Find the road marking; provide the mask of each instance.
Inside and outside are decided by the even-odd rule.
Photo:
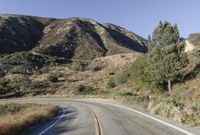
[[[43,135],[45,133],[54,126],[63,118],[65,111],[65,109],[62,109],[62,113],[58,118],[57,120],[44,130],[37,135]]]
[[[115,104],[111,103],[105,103],[104,101],[104,103],[96,101],[94,101],[92,102],[88,100],[84,101],[79,99],[61,99],[63,100],[57,99],[52,99],[55,101],[70,101],[74,102],[74,101],[89,103],[97,103],[102,104],[109,105],[125,109],[131,111],[132,111],[139,114],[151,119],[155,121],[163,124],[174,129],[187,135],[195,135],[195,134],[185,130],[181,128],[166,122],[152,116],[146,114],[134,109],[120,105]],[[46,101],[51,99],[27,99],[29,100],[42,101]],[[52,127],[59,122],[59,120],[62,118],[58,118],[60,119],[52,124],[53,125]],[[49,128],[48,128],[45,132],[50,129],[51,127]],[[41,133],[43,133],[44,131],[39,134],[39,135],[43,135]],[[16,99],[15,101],[17,101]]]
[[[96,127],[96,135],[103,135],[101,125],[97,115],[93,110],[92,112],[95,119]]]
[[[166,122],[159,119],[146,114],[131,108],[120,105],[109,103],[103,103],[97,102],[97,103],[109,105],[125,109],[131,111],[132,111],[139,114],[151,119],[158,122],[163,124],[174,129],[179,131],[187,135],[194,135],[196,134],[187,131],[179,127],[178,127]]]

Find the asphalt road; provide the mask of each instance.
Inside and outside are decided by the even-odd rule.
[[[61,109],[57,116],[53,119],[45,122],[39,123],[38,125],[34,126],[27,130],[26,134],[29,135],[195,135],[200,135],[200,128],[195,128],[184,125],[179,124],[167,119],[156,116],[149,113],[139,108],[135,107],[128,107],[121,104],[110,101],[99,100],[83,99],[72,99],[68,100],[62,99],[33,99],[27,100],[19,100],[14,102],[29,103],[52,104],[59,105]]]

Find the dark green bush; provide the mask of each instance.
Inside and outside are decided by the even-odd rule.
[[[150,84],[150,73],[147,66],[148,65],[147,60],[145,56],[142,56],[138,57],[134,63],[130,68],[129,71],[130,69],[130,77],[132,81],[133,81],[138,88],[143,89],[150,88],[150,85],[152,89],[152,86]]]
[[[113,77],[112,79],[111,77],[107,83],[107,88],[111,89],[112,88],[116,87]]]
[[[72,91],[76,94],[92,94],[90,93],[94,92],[94,88],[90,87],[92,86],[88,86],[81,84],[80,85],[76,85],[74,88],[74,91]]]
[[[47,76],[47,79],[51,82],[53,83],[58,82],[58,77],[56,75],[50,74],[51,75]]]
[[[9,86],[9,81],[2,77],[1,79],[0,77],[0,94],[4,94],[8,93],[11,89]]]
[[[2,77],[1,79],[0,77],[0,85],[4,87],[6,87],[9,82],[9,81]]]
[[[31,89],[37,89],[44,88],[48,87],[48,83],[45,81],[32,81],[29,86]]]
[[[15,74],[20,74],[29,73],[30,71],[23,65],[16,65],[18,66],[13,66],[13,68],[9,70],[10,73]]]
[[[114,88],[116,86],[123,84],[127,82],[130,76],[129,70],[123,70],[121,71],[113,76],[114,77],[111,77],[107,83],[107,88]]]
[[[100,66],[96,66],[92,68],[92,71],[99,71],[103,68]]]
[[[122,96],[133,96],[133,93],[131,92],[124,92],[119,94]]]
[[[130,76],[130,72],[129,74],[128,71],[123,71],[117,74],[113,77],[114,79],[114,83],[115,81],[116,86],[126,83]]]
[[[114,72],[110,72],[109,75],[115,75],[115,73]]]

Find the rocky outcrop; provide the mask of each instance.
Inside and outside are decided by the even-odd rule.
[[[194,50],[200,50],[200,33],[192,33],[194,34],[190,34],[189,36],[185,41],[186,43],[185,52],[190,52]]]

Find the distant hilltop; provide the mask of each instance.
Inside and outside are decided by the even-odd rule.
[[[73,60],[89,61],[93,59],[110,55],[126,53],[143,53],[147,52],[147,40],[138,35],[123,28],[110,23],[102,24],[90,19],[80,18],[57,19],[51,18],[46,18],[30,16],[18,15],[1,14],[0,17],[0,74],[5,74],[8,72],[19,72],[28,73],[44,67],[48,67],[50,63],[52,65],[71,62]]]
[[[27,51],[42,54],[53,56],[62,57],[69,59],[73,58],[80,59],[91,59],[102,56],[124,53],[135,52],[147,52],[147,41],[142,37],[119,26],[110,23],[102,24],[90,19],[80,18],[77,17],[73,18],[63,19],[45,18],[19,15],[1,14],[0,17],[0,54],[11,54],[16,52]]]
[[[185,51],[188,52],[193,51],[195,49],[200,49],[200,33],[192,33],[194,34],[190,34],[188,38],[186,40],[186,46]]]

